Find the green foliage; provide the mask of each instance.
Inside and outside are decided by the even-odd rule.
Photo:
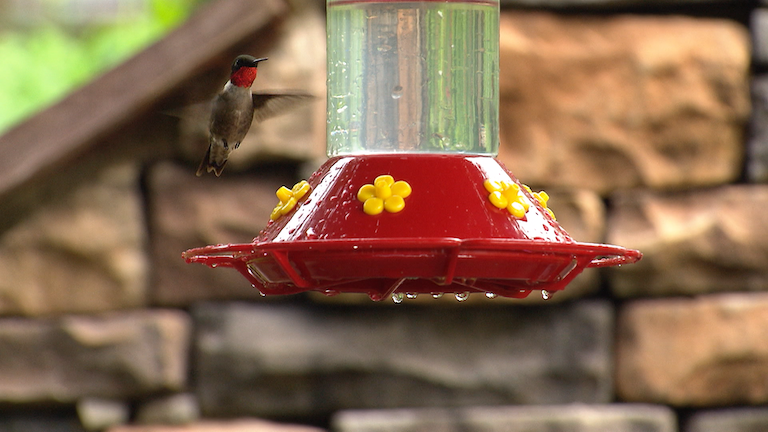
[[[34,28],[33,31],[0,33],[0,58],[2,62],[0,69],[0,133],[19,121],[63,97],[73,89],[84,84],[95,76],[120,62],[161,37],[185,19],[195,4],[196,0],[149,0],[148,14],[112,25],[88,28],[75,32],[54,24]]]

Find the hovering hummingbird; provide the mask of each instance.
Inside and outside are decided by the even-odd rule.
[[[299,92],[287,93],[251,93],[251,87],[257,75],[258,64],[268,58],[255,58],[249,55],[240,55],[233,61],[229,80],[221,91],[212,101],[210,110],[209,131],[209,146],[195,174],[200,177],[204,172],[214,172],[215,176],[220,176],[231,152],[239,147],[254,121],[259,122],[284,112],[300,103],[312,99],[311,95]]]

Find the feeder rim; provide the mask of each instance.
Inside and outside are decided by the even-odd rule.
[[[607,267],[635,263],[643,257],[640,251],[607,244],[576,242],[556,242],[526,239],[494,238],[482,238],[462,239],[453,237],[433,238],[353,238],[331,239],[312,239],[285,241],[258,242],[238,244],[220,244],[191,249],[184,252],[182,256],[188,263],[197,262],[208,262],[212,259],[226,261],[234,259],[247,259],[254,255],[277,251],[287,252],[313,250],[317,252],[328,251],[349,251],[404,250],[444,248],[449,249],[503,251],[514,249],[546,254],[570,254],[580,256],[592,255],[593,257],[587,267]]]

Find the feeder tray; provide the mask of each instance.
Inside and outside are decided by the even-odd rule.
[[[533,290],[542,290],[545,295],[561,290],[585,268],[621,265],[639,260],[642,253],[617,246],[575,242],[555,220],[544,199],[524,186],[495,158],[488,156],[413,153],[339,156],[329,159],[308,181],[308,187],[300,184],[293,190],[306,192],[292,197],[286,193],[267,226],[252,243],[207,246],[182,253],[186,261],[236,269],[265,295],[318,291],[330,295],[341,293],[366,293],[371,299],[380,300],[393,295],[455,293],[459,299],[473,292],[516,298],[526,297]],[[495,185],[504,185],[516,190],[518,201],[526,205],[522,215],[492,199]],[[399,190],[393,181],[404,187],[401,197],[386,201]],[[365,198],[374,198],[371,205]]]

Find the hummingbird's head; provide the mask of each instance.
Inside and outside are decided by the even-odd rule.
[[[267,58],[255,58],[249,55],[240,55],[233,62],[231,71],[230,80],[235,86],[250,88],[257,75],[257,66],[259,62],[267,60]]]

